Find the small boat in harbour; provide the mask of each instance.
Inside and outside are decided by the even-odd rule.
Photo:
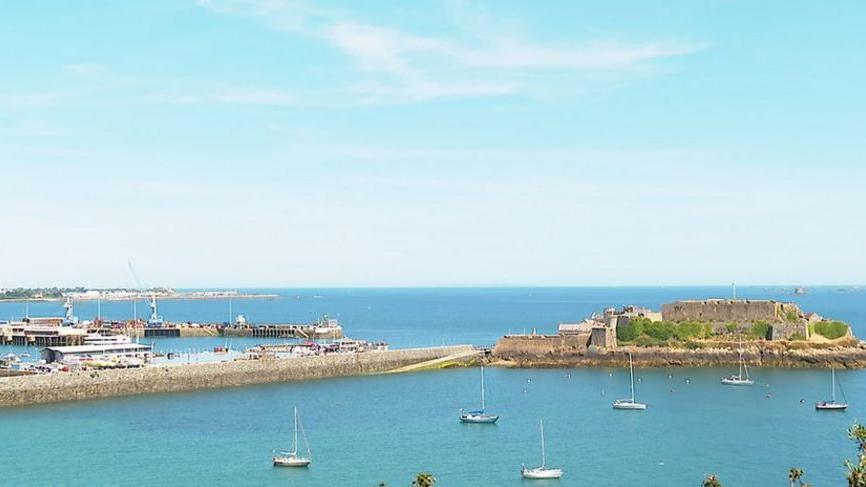
[[[743,386],[750,386],[754,384],[754,382],[749,376],[748,368],[743,357],[742,351],[739,352],[739,370],[738,374],[723,377],[720,382],[724,385]]]
[[[541,466],[534,468],[527,468],[524,464],[521,468],[521,473],[522,477],[530,479],[557,479],[563,476],[563,470],[559,468],[551,468],[547,467],[546,463],[545,442],[543,424],[543,420],[540,420],[541,448]]]
[[[847,409],[848,405],[844,398],[844,393],[841,388],[841,384],[839,387],[843,397],[843,402],[836,402],[836,388],[837,382],[835,378],[835,369],[831,368],[831,401],[821,401],[816,403],[815,406],[816,410],[828,410],[843,411]]]
[[[626,399],[618,399],[614,401],[612,406],[614,409],[627,410],[645,410],[648,406],[642,403],[636,402],[634,390],[634,378],[632,354],[629,352],[630,389],[630,398]]]
[[[311,454],[303,429],[298,416],[297,408],[295,406],[294,411],[294,430],[291,450],[287,451],[276,451],[273,460],[273,465],[279,467],[308,467],[312,461]],[[298,452],[299,443],[298,442],[298,432],[300,428],[302,438],[307,454],[306,456],[300,456]]]
[[[494,424],[499,418],[500,416],[486,413],[485,394],[484,369],[483,364],[481,367],[481,406],[480,410],[466,411],[461,410],[460,419],[461,423],[479,423]]]

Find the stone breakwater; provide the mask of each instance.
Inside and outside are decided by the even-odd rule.
[[[688,349],[684,348],[625,346],[614,349],[588,348],[569,338],[547,337],[551,340],[536,339],[528,340],[500,340],[493,352],[493,359],[501,365],[521,367],[585,367],[628,366],[628,352],[632,353],[635,365],[645,367],[699,367],[738,366],[739,356],[736,345],[729,347]],[[840,346],[793,348],[779,344],[763,342],[758,344],[743,344],[743,356],[748,365],[793,368],[866,368],[866,350],[862,342],[850,343]]]
[[[150,367],[134,369],[75,372],[33,376],[0,378],[0,407],[103,398],[118,396],[235,387],[256,384],[318,379],[334,377],[383,373],[402,367],[451,356],[467,356],[473,350],[471,346],[456,346],[395,350],[284,359],[242,360],[232,362]]]

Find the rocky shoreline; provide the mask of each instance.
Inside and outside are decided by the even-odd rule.
[[[492,354],[493,364],[501,366],[527,368],[596,367],[628,367],[628,353],[632,354],[635,366],[642,367],[714,367],[738,365],[740,354],[736,348],[703,348],[695,349],[664,347],[625,346],[614,349],[557,349],[541,350],[537,347],[521,350],[514,347],[501,347],[497,345]],[[866,368],[866,344],[859,342],[855,345],[796,349],[768,343],[744,345],[742,355],[747,364],[755,366],[790,368],[842,368],[853,369]]]

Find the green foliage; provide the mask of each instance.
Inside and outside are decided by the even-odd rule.
[[[769,333],[770,325],[765,321],[757,321],[753,323],[750,333],[753,337],[761,339],[766,339]]]
[[[849,437],[858,444],[858,460],[856,463],[846,459],[845,465],[848,470],[847,477],[849,487],[866,487],[866,427],[855,423],[848,431]]]
[[[705,478],[701,485],[703,487],[722,487],[722,483],[721,483],[716,475],[710,474],[705,477]]]
[[[412,487],[434,487],[436,483],[436,479],[431,473],[423,472],[418,474],[412,484]]]
[[[786,312],[786,320],[789,322],[794,323],[798,321],[799,319],[798,315],[795,311],[791,310],[790,310]]]
[[[646,318],[632,318],[628,324],[617,326],[617,339],[621,342],[631,342],[637,345],[647,346],[667,344],[673,338],[679,341],[686,341],[692,339],[702,339],[712,335],[712,325],[698,321],[686,321],[677,323],[666,321],[654,322]]]
[[[789,474],[788,478],[790,487],[810,487],[811,484],[808,483],[803,480],[804,472],[803,470],[797,467],[791,467],[789,470]]]
[[[644,318],[635,318],[625,325],[617,325],[617,340],[623,342],[632,342],[644,333],[644,325],[650,321]]]
[[[734,333],[738,328],[738,324],[733,322],[729,323],[728,322],[725,326],[726,330],[730,333]]]
[[[644,332],[646,335],[661,341],[668,341],[674,334],[675,324],[668,322],[649,322],[644,325]]]
[[[632,343],[638,346],[663,346],[668,344],[668,340],[662,340],[646,335],[641,335],[635,339]]]
[[[687,321],[676,324],[673,332],[675,337],[680,340],[683,340],[691,338],[704,338],[712,334],[712,327],[707,323],[703,323],[696,321]]]
[[[842,322],[836,321],[823,321],[815,324],[810,328],[814,331],[813,332],[830,339],[836,339],[845,336],[848,331],[848,325]]]

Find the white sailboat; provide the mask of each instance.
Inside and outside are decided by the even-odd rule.
[[[541,466],[534,468],[527,468],[524,464],[521,468],[521,474],[524,478],[535,479],[557,479],[563,476],[563,470],[558,468],[548,468],[546,464],[545,441],[544,437],[543,420],[540,420],[541,444]]]
[[[834,410],[839,411],[847,409],[847,403],[844,399],[844,392],[842,391],[840,385],[840,391],[843,395],[843,402],[836,402],[836,390],[835,369],[831,368],[831,401],[821,401],[816,403],[815,406],[816,410]]]
[[[630,384],[630,398],[626,399],[616,399],[612,405],[614,409],[633,410],[644,410],[648,407],[646,404],[635,402],[634,385],[634,378],[632,354],[629,353]]]
[[[294,429],[292,447],[291,451],[278,451],[273,458],[273,465],[281,467],[307,467],[311,462],[311,453],[301,424],[298,415],[296,406],[294,409]],[[307,455],[305,457],[298,454],[298,432],[300,429]]]
[[[466,411],[461,410],[460,421],[464,423],[480,423],[493,424],[499,419],[498,415],[489,414],[485,412],[486,405],[485,401],[484,368],[482,364],[481,369],[481,406],[480,410]]]
[[[725,385],[744,386],[750,386],[754,384],[754,382],[749,376],[748,368],[743,357],[742,350],[740,350],[739,357],[739,370],[738,374],[721,378],[721,384]]]

